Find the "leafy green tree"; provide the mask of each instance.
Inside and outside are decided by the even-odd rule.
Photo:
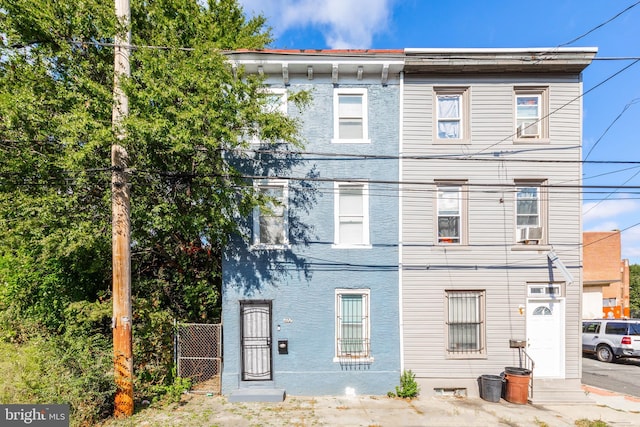
[[[119,140],[112,128],[114,36],[119,29],[112,0],[0,0],[0,338],[23,344],[29,337],[58,335],[52,346],[74,336],[96,346],[95,353],[106,354],[110,335],[111,253],[111,146],[117,141],[129,152],[132,232],[132,282],[137,381],[170,383],[171,343],[171,319],[216,322],[220,315],[221,248],[255,206],[265,202],[238,168],[247,162],[274,170],[286,169],[293,157],[232,155],[254,138],[276,145],[298,145],[296,120],[265,108],[269,101],[260,77],[244,75],[242,68],[233,69],[223,53],[236,49],[260,49],[272,41],[263,16],[247,18],[236,0],[150,0],[132,1],[130,30],[132,35],[131,75],[121,84],[129,99],[129,116],[124,120],[125,139]],[[289,99],[304,105],[305,93],[291,94]],[[69,365],[71,372],[87,375]]]
[[[640,317],[640,265],[634,264],[629,266],[630,274],[630,316],[636,318]]]
[[[219,317],[220,250],[228,235],[237,229],[238,218],[246,216],[260,200],[228,160],[228,152],[243,146],[255,134],[262,140],[297,144],[296,121],[260,107],[268,101],[261,80],[231,68],[223,53],[236,48],[260,49],[272,40],[262,17],[247,19],[235,0],[211,0],[205,7],[193,0],[151,0],[131,2],[131,29],[132,36],[131,77],[122,84],[129,98],[130,114],[125,121],[126,137],[122,142],[131,157],[133,295],[151,301],[182,319],[211,321]],[[25,307],[37,307],[46,282],[37,275],[51,276],[52,296],[61,306],[74,300],[103,298],[110,288],[110,148],[115,139],[111,124],[113,80],[113,41],[117,28],[112,2],[97,1],[0,0],[2,53],[0,60],[0,179],[0,248],[7,261],[21,259],[26,273],[14,283],[30,282],[26,295],[21,295]],[[25,289],[19,284],[8,290],[12,298]]]

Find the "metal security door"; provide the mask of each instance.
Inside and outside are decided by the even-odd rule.
[[[245,301],[241,303],[241,322],[242,372],[242,381],[268,381],[272,379],[272,361],[271,354],[272,350],[271,325],[271,301]]]

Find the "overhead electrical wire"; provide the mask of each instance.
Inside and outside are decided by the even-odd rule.
[[[583,38],[602,27],[616,19],[622,15],[640,4],[640,1],[638,1],[627,7],[612,17],[605,21],[597,25],[591,29],[575,38],[567,42],[558,45],[558,47],[562,47],[570,45]]]
[[[584,159],[585,163],[586,162],[591,153],[602,139],[612,127],[622,116],[631,106],[639,102],[640,102],[640,98],[635,98],[625,105],[621,112],[618,115],[605,130],[595,142],[588,152]]]

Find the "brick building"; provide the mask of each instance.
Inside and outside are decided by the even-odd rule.
[[[629,317],[629,261],[621,259],[621,235],[619,230],[603,232],[583,232],[583,239],[583,305],[582,312],[584,318],[612,317],[616,318]]]

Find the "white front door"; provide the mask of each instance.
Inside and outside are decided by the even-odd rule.
[[[564,378],[565,355],[564,340],[564,300],[557,299],[549,300],[541,300],[529,299],[527,303],[527,343],[526,352],[534,360],[534,377]]]

